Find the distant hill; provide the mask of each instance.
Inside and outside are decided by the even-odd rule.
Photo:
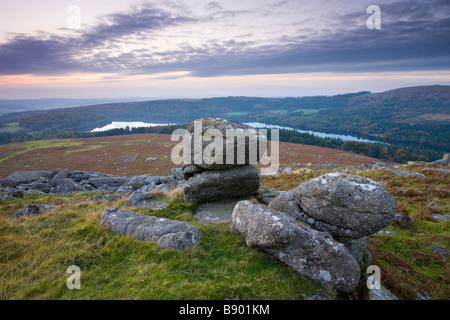
[[[203,99],[181,99],[112,103],[48,110],[19,112],[0,116],[0,125],[17,124],[17,128],[30,132],[68,130],[90,130],[113,121],[137,121],[157,123],[185,123],[201,117],[222,117],[242,122],[256,121],[286,126],[299,129],[351,135],[374,140],[450,152],[450,86],[421,86],[392,90],[380,93],[361,92],[331,96],[276,98],[244,97],[223,97]]]
[[[360,109],[366,109],[372,111],[371,119],[379,118],[380,119],[385,119],[389,117],[391,121],[395,122],[413,124],[420,123],[425,124],[428,122],[436,122],[450,124],[450,86],[426,86],[402,88],[379,93],[374,93],[350,98],[346,111],[361,113]]]
[[[105,103],[145,100],[142,98],[130,98],[122,99],[114,98],[110,99],[106,98],[98,99],[78,99],[56,98],[50,98],[48,99],[0,99],[0,115],[18,112],[38,110],[46,110],[72,107],[92,105]]]

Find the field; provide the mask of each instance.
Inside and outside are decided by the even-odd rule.
[[[6,124],[2,127],[0,127],[0,133],[13,133],[17,132],[21,130],[25,130],[25,129],[20,127],[18,122],[14,122]]]
[[[171,175],[171,169],[177,167],[170,160],[172,148],[179,142],[171,140],[171,135],[155,134],[139,134],[131,135],[93,138],[50,140],[26,142],[0,146],[0,179],[20,170],[44,170],[51,171],[57,168],[72,170],[95,171],[122,176],[130,176],[143,174],[162,175]],[[379,160],[338,150],[290,143],[280,143],[280,165],[281,169],[287,166],[291,166],[295,163],[325,165],[331,162],[337,166],[358,166],[365,163],[373,164]],[[158,158],[158,160],[146,160],[150,158]]]
[[[204,224],[194,217],[195,204],[183,202],[182,193],[177,190],[169,194],[161,193],[157,196],[169,203],[169,208],[159,211],[143,208],[128,208],[126,198],[109,204],[104,201],[81,203],[95,192],[70,195],[56,195],[38,194],[10,200],[0,200],[0,299],[262,299],[298,300],[318,294],[327,299],[365,299],[364,284],[352,295],[342,295],[302,276],[265,252],[248,248],[243,237],[229,231],[229,223]],[[435,248],[450,248],[449,222],[438,222],[433,215],[448,213],[450,208],[448,174],[435,171],[422,171],[422,167],[410,165],[403,169],[427,174],[425,178],[397,176],[386,170],[362,170],[355,173],[384,183],[398,203],[398,214],[410,216],[415,221],[408,223],[393,222],[388,228],[395,234],[375,234],[370,237],[369,249],[373,256],[372,264],[380,266],[382,283],[400,299],[424,298],[445,300],[449,299],[450,264],[447,257]],[[142,135],[29,142],[0,146],[0,176],[4,177],[18,170],[52,170],[58,167],[131,176],[140,174],[169,175],[171,168],[176,167],[169,159],[173,144],[169,135],[146,134]],[[155,243],[138,241],[126,236],[114,235],[100,225],[100,217],[105,208],[116,207],[192,223],[203,231],[203,236],[200,247],[179,252],[173,250],[159,251]],[[281,168],[290,166],[328,168],[330,163],[336,166],[358,166],[365,163],[373,164],[378,160],[336,150],[285,143],[280,146]],[[262,185],[287,190],[324,173],[310,171],[291,174],[282,174],[262,177]],[[25,220],[12,220],[14,213],[30,203],[39,203],[60,205],[54,212]],[[66,288],[67,268],[75,263],[82,271],[82,290],[70,290]],[[431,202],[437,203],[440,207],[428,207]],[[145,161],[150,157],[160,159]]]

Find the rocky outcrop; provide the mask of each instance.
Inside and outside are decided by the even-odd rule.
[[[356,239],[364,237],[377,232],[391,223],[395,216],[397,208],[396,200],[383,185],[372,180],[357,175],[341,173],[330,173],[308,181],[278,197],[270,203],[269,208],[284,212],[300,221],[310,224],[315,229],[328,232],[334,236]]]
[[[247,125],[235,121],[219,118],[201,118],[190,123],[187,128],[187,132],[191,138],[191,153],[189,163],[196,167],[198,171],[227,169],[234,166],[249,165],[255,164],[259,159],[259,155],[264,153],[266,145],[261,144],[261,153],[256,154],[256,158],[252,161],[250,154],[252,140],[249,137],[248,133],[253,132],[252,139],[257,142],[260,140],[259,131]],[[209,162],[204,156],[203,151],[211,144],[211,140],[219,138],[213,134],[219,133],[223,139],[220,141],[222,157],[221,162],[217,161]],[[201,150],[202,154],[201,161],[195,161],[199,155],[194,147],[195,139],[195,134],[199,134],[202,139],[201,144]],[[232,150],[234,153],[231,163],[227,159],[227,143],[232,146]],[[245,154],[242,160],[238,159],[238,146],[242,145]],[[241,133],[245,133],[241,135],[232,133]],[[201,124],[201,128],[195,125]]]
[[[22,217],[26,217],[26,218],[38,215],[41,215],[47,212],[55,210],[58,207],[54,205],[36,204],[28,204],[25,208],[21,210],[16,212],[14,216],[14,219],[18,219]]]
[[[185,201],[190,201],[199,203],[227,199],[246,196],[257,191],[260,185],[260,177],[258,169],[252,166],[242,166],[221,170],[205,171],[195,175],[188,180],[184,188]]]
[[[6,198],[16,197],[13,194],[18,190],[22,195],[37,193],[62,194],[70,194],[76,192],[108,192],[131,193],[137,190],[144,192],[155,190],[159,190],[169,192],[178,187],[183,186],[185,182],[181,172],[181,168],[172,169],[172,176],[156,176],[146,175],[134,176],[130,178],[111,175],[96,172],[72,171],[57,169],[52,172],[42,171],[19,171],[9,176],[1,181],[1,185],[4,186],[8,194]]]
[[[293,268],[298,272],[311,278],[331,286],[343,292],[353,292],[360,279],[360,268],[357,262],[344,245],[334,240],[329,233],[315,230],[306,224],[295,220],[287,215],[247,201],[240,201],[236,206],[232,215],[231,228],[243,235],[248,246],[262,249],[266,251]]]
[[[5,186],[16,187],[22,184],[25,184],[33,182],[39,179],[40,178],[50,178],[51,173],[46,171],[19,171],[12,174],[1,181],[1,185]]]
[[[87,191],[81,185],[74,181],[70,179],[66,178],[59,181],[57,185],[48,192],[51,194],[70,194],[74,192],[80,192]]]
[[[202,118],[191,122],[186,129],[190,140],[185,139],[185,143],[190,143],[190,154],[184,161],[182,169],[183,175],[187,182],[184,189],[185,195],[185,201],[200,203],[248,196],[257,191],[260,185],[260,177],[259,170],[252,166],[259,160],[258,146],[260,142],[266,142],[266,137],[260,136],[258,131],[246,125],[234,121],[218,118]],[[264,152],[267,144],[261,143],[261,147]],[[215,147],[210,150],[212,144]]]
[[[107,227],[114,233],[130,236],[139,240],[158,242],[159,249],[171,249],[182,250],[187,247],[194,247],[199,245],[203,233],[197,228],[189,223],[163,218],[158,218],[154,216],[145,215],[117,208],[107,209],[101,214],[101,224]]]
[[[369,235],[375,233],[389,225],[394,219],[397,208],[397,203],[384,186],[372,180],[346,173],[330,173],[308,181],[270,201],[268,207],[254,204],[248,201],[240,201],[234,209],[230,227],[243,235],[248,246],[263,249],[295,269],[302,274],[326,284],[342,292],[353,292],[360,279],[361,267],[370,264],[371,256],[367,248]]]

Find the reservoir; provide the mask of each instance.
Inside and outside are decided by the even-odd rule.
[[[379,142],[347,135],[336,134],[320,132],[312,131],[307,131],[288,127],[269,124],[258,122],[249,122],[245,124],[255,128],[279,129],[294,130],[301,133],[306,133],[323,138],[333,138],[340,139],[344,141],[354,141],[372,143],[379,143]],[[126,128],[127,126],[130,128],[145,127],[162,126],[169,125],[173,125],[176,123],[156,123],[134,122],[113,122],[103,127],[93,129],[92,132],[96,132],[105,131],[113,129]]]

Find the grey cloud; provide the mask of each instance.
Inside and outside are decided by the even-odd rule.
[[[156,31],[171,26],[194,22],[195,19],[182,16],[175,16],[165,11],[148,6],[125,13],[117,13],[108,15],[105,22],[80,33],[78,37],[65,37],[41,33],[37,36],[16,35],[8,42],[0,45],[0,74],[26,74],[30,73],[43,75],[48,74],[62,74],[70,72],[113,72],[117,70],[109,64],[107,60],[103,61],[96,59],[95,65],[77,58],[77,55],[102,45],[109,40],[113,43],[122,37],[139,34],[141,32]]]
[[[155,31],[171,26],[194,23],[201,19],[173,14],[151,6],[125,13],[119,13],[107,16],[105,22],[75,37],[68,38],[51,36],[46,39],[21,35],[0,46],[0,74],[60,74],[73,71],[82,72],[116,72],[124,74],[143,74],[182,71],[189,71],[193,75],[205,77],[225,75],[308,72],[337,72],[402,71],[450,69],[450,43],[447,38],[450,33],[450,5],[448,1],[438,1],[431,4],[411,1],[380,4],[382,12],[382,30],[370,30],[365,27],[367,16],[364,12],[351,11],[341,15],[335,14],[328,30],[321,30],[314,34],[293,36],[279,35],[275,42],[257,44],[251,36],[242,41],[238,38],[231,40],[213,40],[201,47],[185,44],[175,50],[162,50],[151,55],[139,50],[113,57],[104,52],[98,54],[91,60],[78,59],[77,54],[101,45],[108,41],[151,30]],[[210,3],[211,12],[203,19],[217,18],[230,19],[237,14],[252,14],[248,12],[224,10],[216,3]],[[154,56],[166,58],[156,64]],[[313,26],[305,25],[302,30]]]

